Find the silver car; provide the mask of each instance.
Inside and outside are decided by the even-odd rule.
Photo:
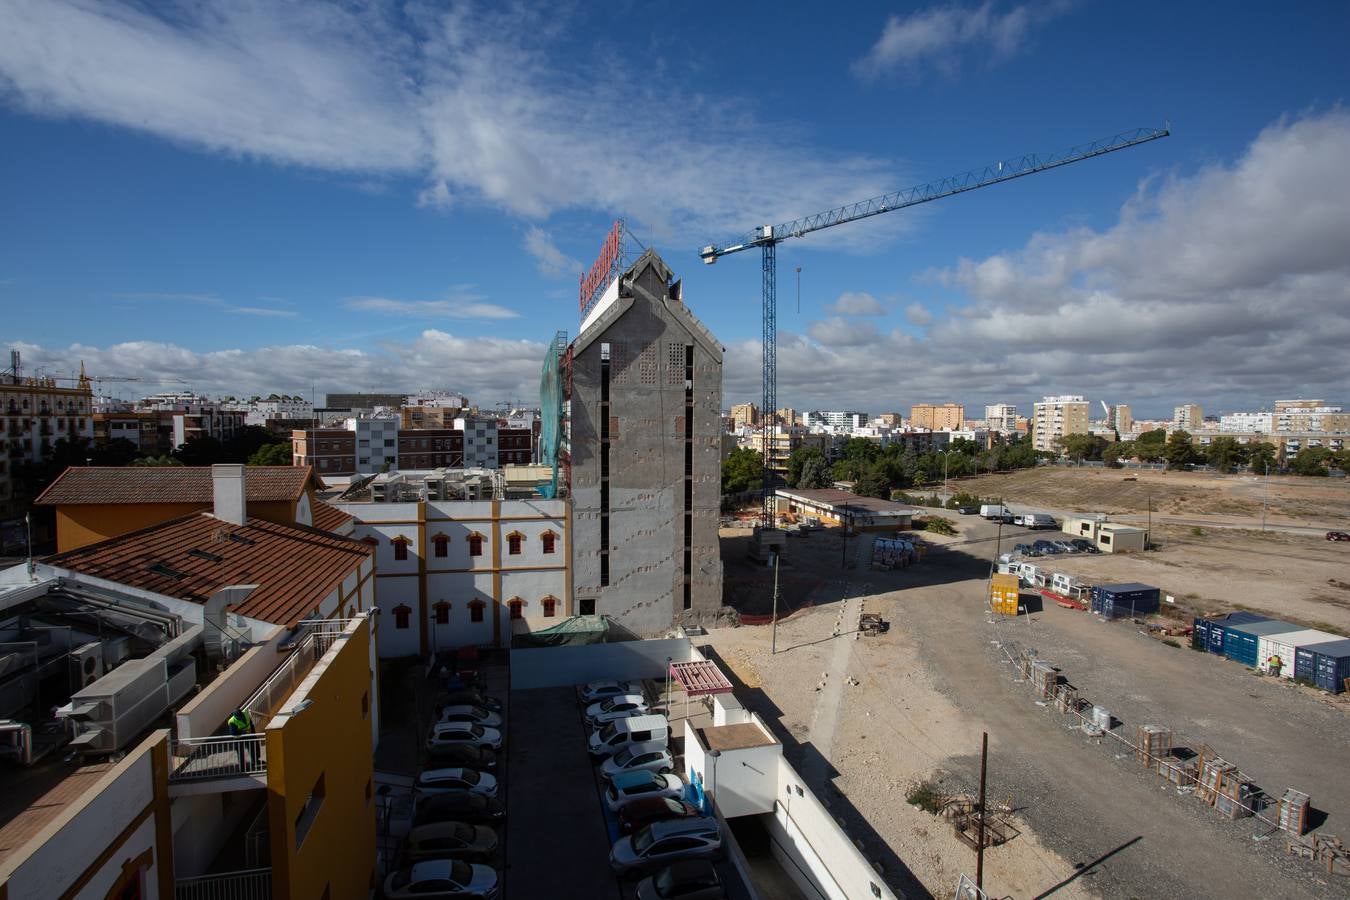
[[[605,761],[601,767],[601,775],[610,780],[623,773],[645,770],[660,774],[670,773],[674,768],[674,763],[665,743],[648,742],[630,745],[616,753]]]
[[[613,844],[610,855],[610,865],[616,872],[623,873],[644,870],[682,860],[720,856],[722,852],[722,838],[717,821],[709,817],[669,820],[652,823],[630,836],[621,838]]]

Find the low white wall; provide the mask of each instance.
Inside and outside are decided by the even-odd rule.
[[[264,643],[253,647],[232,662],[225,672],[176,713],[176,731],[179,739],[209,736],[226,722],[233,711],[241,705],[287,657],[276,650],[280,635],[274,635]]]
[[[665,679],[668,657],[675,662],[685,662],[698,658],[688,638],[674,638],[561,647],[514,649],[510,650],[511,686],[513,690],[569,686],[600,679]]]
[[[773,840],[773,853],[785,857],[782,868],[800,882],[804,871],[814,883],[809,891],[803,886],[806,896],[842,900],[878,897],[897,900],[897,895],[890,889],[789,764],[780,758],[776,806],[773,814],[766,817],[765,823]]]
[[[700,737],[697,729],[686,719],[683,724],[685,775],[688,780],[701,780],[706,793],[713,797],[720,812],[728,818],[766,814],[774,809],[783,747],[778,742],[763,746],[726,750],[714,758]],[[751,715],[749,719],[771,736],[761,723]]]

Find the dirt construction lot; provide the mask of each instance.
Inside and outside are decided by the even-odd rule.
[[[953,538],[928,537],[934,548],[922,563],[899,572],[870,571],[867,539],[851,539],[845,555],[836,530],[792,540],[790,573],[816,600],[779,625],[775,655],[769,626],[716,629],[709,634],[711,649],[743,688],[738,693],[776,730],[793,760],[893,884],[911,896],[950,896],[961,872],[974,875],[975,853],[956,839],[949,823],[906,803],[907,787],[929,778],[949,792],[976,792],[981,731],[990,734],[989,795],[992,810],[1007,809],[1017,836],[986,854],[985,882],[991,896],[1055,897],[1255,896],[1304,897],[1350,896],[1350,878],[1331,876],[1285,852],[1286,840],[1249,818],[1232,821],[1148,771],[1118,741],[1086,735],[1052,706],[1038,705],[1029,685],[1020,681],[1004,655],[1032,647],[1088,700],[1112,710],[1121,733],[1132,737],[1138,724],[1163,724],[1176,730],[1178,746],[1209,745],[1273,795],[1293,786],[1312,795],[1314,827],[1350,839],[1350,731],[1347,704],[1276,679],[1255,676],[1234,662],[1155,641],[1127,622],[1101,623],[1088,614],[1054,606],[1014,620],[993,620],[985,610],[984,587],[996,541],[994,526],[971,517],[955,517],[963,533]],[[754,578],[743,558],[744,538],[728,533],[723,543],[728,578]],[[886,635],[856,638],[851,632],[863,610],[881,613],[892,625]],[[1003,550],[1024,537],[1021,529],[1003,528]]]

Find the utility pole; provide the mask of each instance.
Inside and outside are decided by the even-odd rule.
[[[1152,543],[1151,538],[1151,490],[1147,496],[1147,507],[1148,513],[1147,517],[1146,542],[1146,549],[1148,549],[1148,545]]]
[[[841,571],[846,569],[846,551],[848,532],[848,524],[847,505],[840,508],[840,522],[842,531],[841,554]]]
[[[771,648],[771,655],[776,654],[776,642],[777,620],[779,593],[779,564],[780,556],[777,552],[773,554],[774,572],[774,579],[772,601],[772,625]]]
[[[988,736],[986,731],[982,735],[982,744],[978,808],[979,818],[977,844],[977,863],[976,886],[979,891],[983,892],[983,866],[985,839],[986,783]]]
[[[1265,461],[1265,472],[1263,482],[1263,500],[1262,523],[1262,531],[1266,531],[1266,522],[1268,503],[1268,490],[1269,462]]]

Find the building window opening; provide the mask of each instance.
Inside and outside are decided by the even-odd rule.
[[[553,554],[555,550],[556,535],[551,532],[546,532],[541,536],[542,550],[543,554]]]
[[[326,796],[325,777],[321,772],[295,821],[294,827],[296,849],[300,849],[322,806]]]
[[[519,598],[513,598],[508,601],[509,617],[513,620],[518,620],[523,618],[523,609],[524,601]]]
[[[408,629],[410,622],[411,608],[404,604],[401,604],[393,609],[393,613],[395,620],[395,625],[396,629]]]
[[[435,557],[444,558],[448,556],[449,537],[443,534],[436,534],[433,539],[433,549]]]
[[[486,604],[481,600],[474,600],[469,603],[470,615],[470,621],[474,623],[480,623],[484,621],[484,609]]]
[[[469,554],[470,557],[481,557],[483,554],[483,535],[474,533],[468,536]]]
[[[581,598],[579,601],[579,615],[595,615],[596,602],[595,598]]]
[[[394,539],[392,543],[393,545],[394,559],[400,561],[408,560],[408,539],[400,537]]]
[[[520,555],[522,551],[522,545],[523,535],[517,532],[513,532],[507,536],[508,550],[508,555]]]
[[[444,625],[449,623],[450,602],[440,601],[433,606],[434,614],[434,622],[438,625]]]
[[[557,598],[550,595],[543,598],[541,601],[545,617],[551,618],[556,616]]]

